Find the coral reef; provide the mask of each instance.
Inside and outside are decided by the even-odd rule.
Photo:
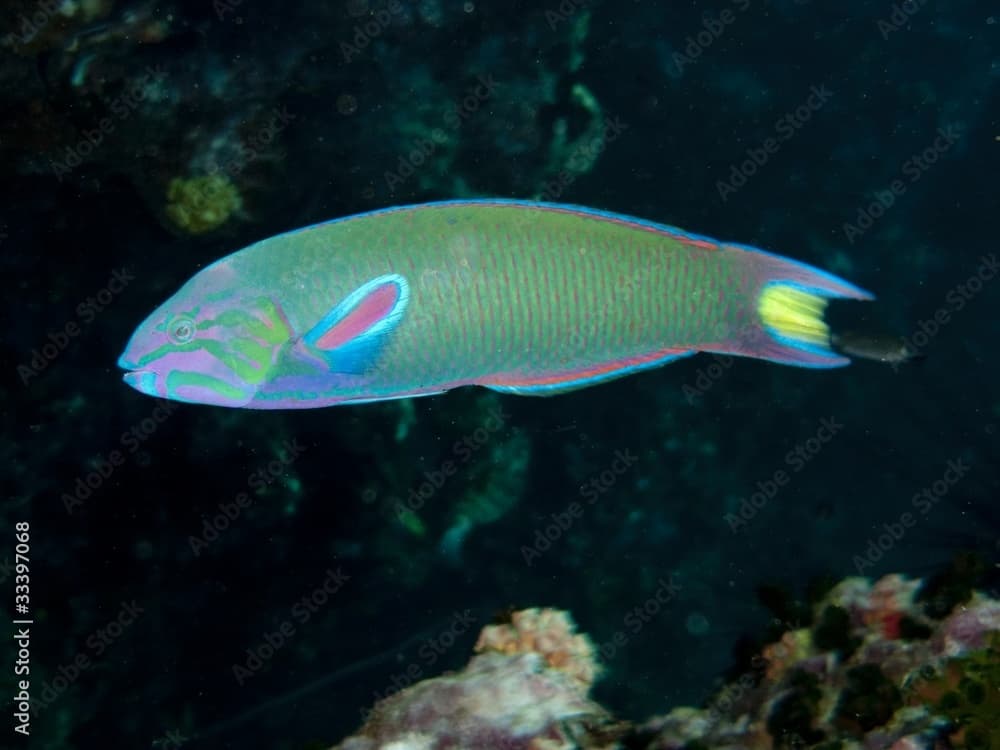
[[[788,631],[753,659],[753,670],[725,686],[702,708],[680,707],[640,725],[618,722],[586,696],[600,670],[590,638],[576,633],[571,616],[559,610],[533,608],[512,613],[509,623],[486,626],[480,634],[474,657],[462,672],[424,681],[378,703],[359,733],[336,747],[340,750],[428,750],[434,748],[642,748],[650,750],[813,748],[846,750],[868,748],[999,748],[1000,740],[1000,602],[975,591],[940,622],[930,617],[918,598],[923,582],[891,574],[874,583],[852,577],[835,586],[815,607],[812,627]]]
[[[992,731],[983,719],[1000,688],[996,675],[995,645],[1000,628],[1000,601],[970,591],[971,600],[960,604],[940,622],[929,616],[919,598],[926,583],[891,574],[874,583],[864,578],[848,578],[837,585],[814,607],[813,626],[786,632],[751,661],[754,669],[720,691],[704,710],[682,708],[646,723],[641,729],[656,736],[649,750],[678,750],[685,747],[732,748],[931,748],[944,737],[972,737],[971,747],[988,747],[982,740]]]
[[[986,647],[963,656],[948,660],[938,672],[928,666],[911,678],[906,687],[906,703],[912,705],[928,705],[950,721],[950,739],[954,747],[982,750],[1000,747],[1000,632],[993,630]],[[974,637],[981,637],[979,617],[973,612],[971,623],[954,623],[957,628],[975,633]]]

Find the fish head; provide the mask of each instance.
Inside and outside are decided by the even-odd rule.
[[[183,402],[236,407],[247,406],[270,376],[292,338],[291,328],[279,304],[244,283],[226,259],[201,271],[138,326],[118,361],[118,366],[128,371],[123,377],[124,382],[144,394]]]

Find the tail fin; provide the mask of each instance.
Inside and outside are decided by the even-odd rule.
[[[814,368],[828,368],[846,365],[851,360],[832,350],[829,328],[822,317],[829,299],[836,298],[871,300],[873,295],[831,274],[802,263],[746,246],[726,245],[726,249],[745,254],[745,267],[751,279],[752,309],[748,311],[749,326],[740,333],[728,353],[760,358],[779,363]]]

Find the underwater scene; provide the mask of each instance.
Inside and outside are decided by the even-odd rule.
[[[0,442],[0,686],[5,707],[0,748],[194,750],[1000,750],[1000,192],[1000,7],[983,0],[851,0],[335,0],[4,0],[0,21],[0,254],[4,279]]]

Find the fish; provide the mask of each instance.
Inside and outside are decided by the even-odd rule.
[[[846,332],[831,334],[831,344],[835,350],[852,357],[866,359],[896,366],[911,362],[917,363],[925,360],[925,355],[912,347],[905,338],[888,334],[857,331],[844,331]]]
[[[824,270],[749,246],[721,241],[643,219],[574,205],[514,200],[480,199],[445,201],[386,208],[319,223],[258,241],[203,268],[137,327],[118,361],[125,383],[144,394],[181,402],[249,409],[297,409],[356,404],[439,394],[463,386],[480,386],[508,394],[546,396],[592,386],[706,351],[810,368],[845,366],[851,359],[833,351],[824,312],[829,299],[871,300],[874,295]]]

